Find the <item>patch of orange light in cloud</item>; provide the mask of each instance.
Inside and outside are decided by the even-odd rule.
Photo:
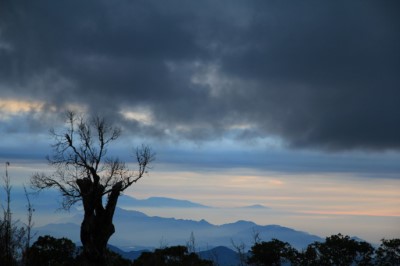
[[[270,187],[268,188],[283,186],[284,182],[280,180],[266,177],[265,178],[261,178],[258,176],[243,175],[239,175],[237,176],[233,176],[228,179],[227,186],[232,187],[248,188],[263,187]]]
[[[268,181],[269,183],[276,186],[280,186],[284,185],[284,182],[281,180],[276,179],[272,179]]]
[[[12,100],[8,100],[0,99],[0,110],[2,113],[15,114],[23,112],[38,111],[42,109],[44,105],[44,103],[43,102],[35,101]]]
[[[41,101],[34,101],[11,99],[0,99],[0,120],[6,120],[10,119],[14,116],[19,115],[23,115],[24,113],[35,112],[40,112],[44,111],[44,106],[45,108],[46,103]],[[85,113],[88,109],[84,106],[72,103],[70,103],[65,105],[65,109],[73,111],[77,113]],[[47,105],[46,107],[48,111],[55,112],[59,111],[58,107],[51,105]]]

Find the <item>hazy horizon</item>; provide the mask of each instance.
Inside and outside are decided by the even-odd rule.
[[[214,170],[192,171],[186,170],[182,172],[177,169],[173,171],[168,167],[156,165],[151,174],[143,178],[140,182],[129,189],[124,194],[139,199],[146,199],[152,197],[165,197],[190,201],[211,207],[212,208],[172,208],[131,207],[119,204],[122,208],[139,211],[151,216],[159,216],[169,218],[200,220],[204,219],[212,224],[219,225],[244,220],[251,221],[261,225],[276,224],[324,237],[339,233],[352,236],[356,236],[372,243],[379,243],[382,238],[400,238],[399,226],[400,218],[398,206],[397,189],[400,185],[400,180],[394,179],[371,179],[367,182],[360,183],[360,177],[341,173],[334,176],[325,176],[324,180],[320,174],[298,174],[268,173],[246,169],[237,169],[233,172],[229,171]],[[28,184],[30,174],[38,170],[48,169],[48,165],[42,164],[28,166],[23,162],[11,164],[8,170],[13,182],[14,189],[18,189],[19,184]],[[41,210],[37,208],[37,214],[33,214],[37,226],[42,226],[50,221],[55,222],[70,215],[68,212],[53,210]],[[11,205],[18,207],[20,220],[24,221],[25,217],[25,198],[19,198]],[[252,209],[240,208],[257,204],[264,205],[265,209]],[[41,211],[49,212],[53,211],[53,215],[40,216]],[[32,197],[32,202],[35,206],[35,200],[42,195]],[[355,189],[362,189],[362,193],[355,193]],[[243,182],[248,184],[244,187]]]

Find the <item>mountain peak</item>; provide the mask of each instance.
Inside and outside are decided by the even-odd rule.
[[[166,208],[164,207],[173,208],[209,208],[209,206],[204,205],[186,200],[175,199],[171,198],[163,197],[152,197],[145,199],[139,199],[126,195],[121,195],[119,199],[119,206],[124,207],[138,207],[161,208]]]
[[[253,209],[269,209],[269,207],[259,204],[253,204],[255,205],[244,206],[240,208]]]
[[[233,223],[230,223],[221,225],[221,227],[230,228],[239,228],[246,229],[254,227],[258,226],[257,225],[256,223],[249,221],[241,220],[239,220]]]

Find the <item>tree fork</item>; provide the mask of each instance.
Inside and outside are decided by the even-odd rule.
[[[84,216],[81,226],[81,241],[83,245],[83,255],[86,261],[85,265],[106,265],[106,250],[108,241],[115,231],[113,223],[113,217],[119,196],[126,189],[141,178],[149,167],[150,163],[154,160],[154,156],[149,147],[142,145],[141,149],[136,149],[136,157],[138,165],[138,171],[130,171],[118,158],[106,157],[108,144],[120,137],[120,129],[108,125],[105,120],[97,117],[93,120],[86,120],[82,118],[77,118],[73,112],[68,112],[67,129],[59,133],[54,130],[50,131],[55,141],[53,145],[53,155],[48,157],[49,164],[57,168],[54,175],[36,174],[32,176],[31,181],[32,186],[39,190],[53,187],[59,190],[64,198],[63,207],[68,210],[72,205],[81,200],[84,208]],[[102,198],[108,194],[107,202],[104,207]]]

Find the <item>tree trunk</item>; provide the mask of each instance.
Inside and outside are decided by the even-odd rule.
[[[103,207],[102,200],[102,196],[105,188],[101,185],[93,183],[90,179],[80,179],[77,183],[81,190],[84,209],[84,218],[82,223],[80,236],[83,247],[83,256],[84,264],[89,266],[96,265],[103,266],[107,265],[107,244],[109,239],[115,231],[112,221],[115,209],[120,192],[120,188],[122,184],[117,183],[117,184],[113,186],[112,191],[109,196],[106,208]]]
[[[81,226],[81,239],[83,246],[83,255],[84,259],[88,265],[106,265],[107,257],[107,245],[108,241],[111,236],[115,231],[114,226],[112,222],[108,222],[103,215],[85,215],[84,219]]]

